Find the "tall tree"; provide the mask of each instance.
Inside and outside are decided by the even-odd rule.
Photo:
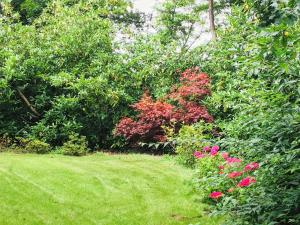
[[[209,13],[210,27],[211,32],[212,36],[212,40],[215,40],[216,38],[215,24],[214,19],[214,4],[213,0],[208,0],[208,7],[209,5],[208,9]]]

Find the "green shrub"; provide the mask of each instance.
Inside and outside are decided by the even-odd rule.
[[[1,12],[0,21],[0,135],[7,133],[11,136],[31,136],[45,141],[53,146],[61,146],[72,132],[82,135],[87,137],[90,147],[110,147],[114,142],[112,131],[118,121],[124,116],[131,116],[133,113],[129,106],[138,100],[144,89],[148,89],[156,97],[163,96],[177,79],[179,74],[175,72],[177,68],[184,69],[190,66],[186,55],[180,52],[176,53],[177,46],[175,42],[169,42],[165,45],[161,44],[158,36],[148,35],[133,36],[129,44],[124,44],[121,38],[119,42],[116,34],[123,31],[123,27],[111,18],[119,18],[126,21],[127,16],[123,16],[127,11],[128,1],[93,0],[89,1],[71,1],[57,0],[48,5],[30,24],[25,25],[12,18],[13,12]],[[25,97],[30,104],[24,104]],[[2,7],[6,10],[10,7]]]
[[[48,153],[51,150],[50,145],[42,141],[34,139],[35,140],[29,140],[27,144],[26,142],[25,149],[25,151],[29,153],[33,153],[42,154]]]
[[[243,212],[241,209],[246,202],[249,204],[254,202],[253,200],[256,196],[252,196],[254,190],[257,195],[257,190],[261,190],[259,182],[263,181],[261,176],[256,176],[261,168],[260,167],[263,163],[260,164],[256,162],[248,162],[240,158],[235,157],[222,149],[222,152],[219,152],[219,146],[215,146],[211,147],[207,146],[201,151],[194,152],[194,156],[196,161],[196,176],[194,179],[194,186],[199,192],[199,196],[202,202],[206,203],[211,207],[211,211],[215,214],[232,215],[231,213],[236,213],[241,214],[254,213],[252,212],[258,209],[252,204],[252,208],[249,213],[249,209],[243,208]],[[243,217],[236,218],[234,223],[243,224]]]
[[[43,154],[48,153],[51,149],[50,145],[49,144],[37,139],[17,137],[12,143],[7,150],[19,153],[32,153]]]
[[[213,125],[209,123],[199,122],[192,125],[186,125],[182,126],[177,135],[170,132],[169,133],[168,141],[174,143],[175,147],[175,151],[177,154],[177,158],[178,162],[189,167],[193,167],[195,162],[195,158],[193,157],[193,153],[198,150],[201,150],[204,146],[209,145],[211,140],[212,136]]]
[[[73,134],[69,136],[69,140],[63,144],[63,146],[59,148],[59,152],[60,152],[65,155],[76,156],[81,156],[85,155],[88,151],[88,142],[86,141],[86,137],[82,136],[80,136],[77,134]]]

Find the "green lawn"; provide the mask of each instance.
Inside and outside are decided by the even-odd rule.
[[[198,222],[202,225],[208,225],[219,224],[216,219],[210,218],[202,212],[202,207],[194,202],[194,196],[186,183],[190,177],[191,171],[177,165],[171,161],[158,156],[140,155],[110,155],[98,154],[82,157],[69,157],[58,155],[40,155],[0,153],[0,225],[40,225],[44,224],[59,225],[140,225],[167,225],[188,224]]]

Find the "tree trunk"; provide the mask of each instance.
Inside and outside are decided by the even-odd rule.
[[[214,19],[214,14],[213,10],[214,12],[213,0],[208,0],[208,4],[209,8],[208,6],[209,14],[210,25],[210,29],[212,36],[212,40],[215,40],[216,38],[215,24]]]
[[[36,117],[40,117],[41,115],[31,104],[24,94],[23,94],[19,88],[16,89],[20,97],[23,101],[25,104],[29,109]]]

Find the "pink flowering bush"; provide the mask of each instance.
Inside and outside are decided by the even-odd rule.
[[[195,151],[194,154],[195,158],[201,158],[205,157],[205,154],[202,153],[198,151]]]
[[[244,167],[244,171],[246,171],[244,172],[251,171],[255,170],[259,168],[259,164],[255,162],[253,162],[248,164]]]
[[[249,177],[249,176],[245,178],[240,181],[237,186],[240,187],[246,187],[250,185],[251,183],[255,183],[256,182],[255,178],[251,177]]]
[[[259,169],[259,164],[256,162],[245,162],[241,159],[233,156],[230,156],[228,152],[221,150],[220,147],[215,145],[214,147],[206,146],[199,150],[195,151],[193,155],[196,161],[196,178],[194,179],[194,183],[197,190],[199,190],[199,195],[203,201],[210,204],[215,209],[222,206],[226,201],[226,206],[231,202],[235,202],[242,201],[248,189],[255,185],[256,181],[255,175],[255,171]]]
[[[215,199],[222,197],[223,193],[221,192],[212,192],[209,196],[210,198]]]
[[[229,178],[233,178],[232,179],[240,176],[244,173],[240,171],[234,171],[230,173],[226,176]]]

